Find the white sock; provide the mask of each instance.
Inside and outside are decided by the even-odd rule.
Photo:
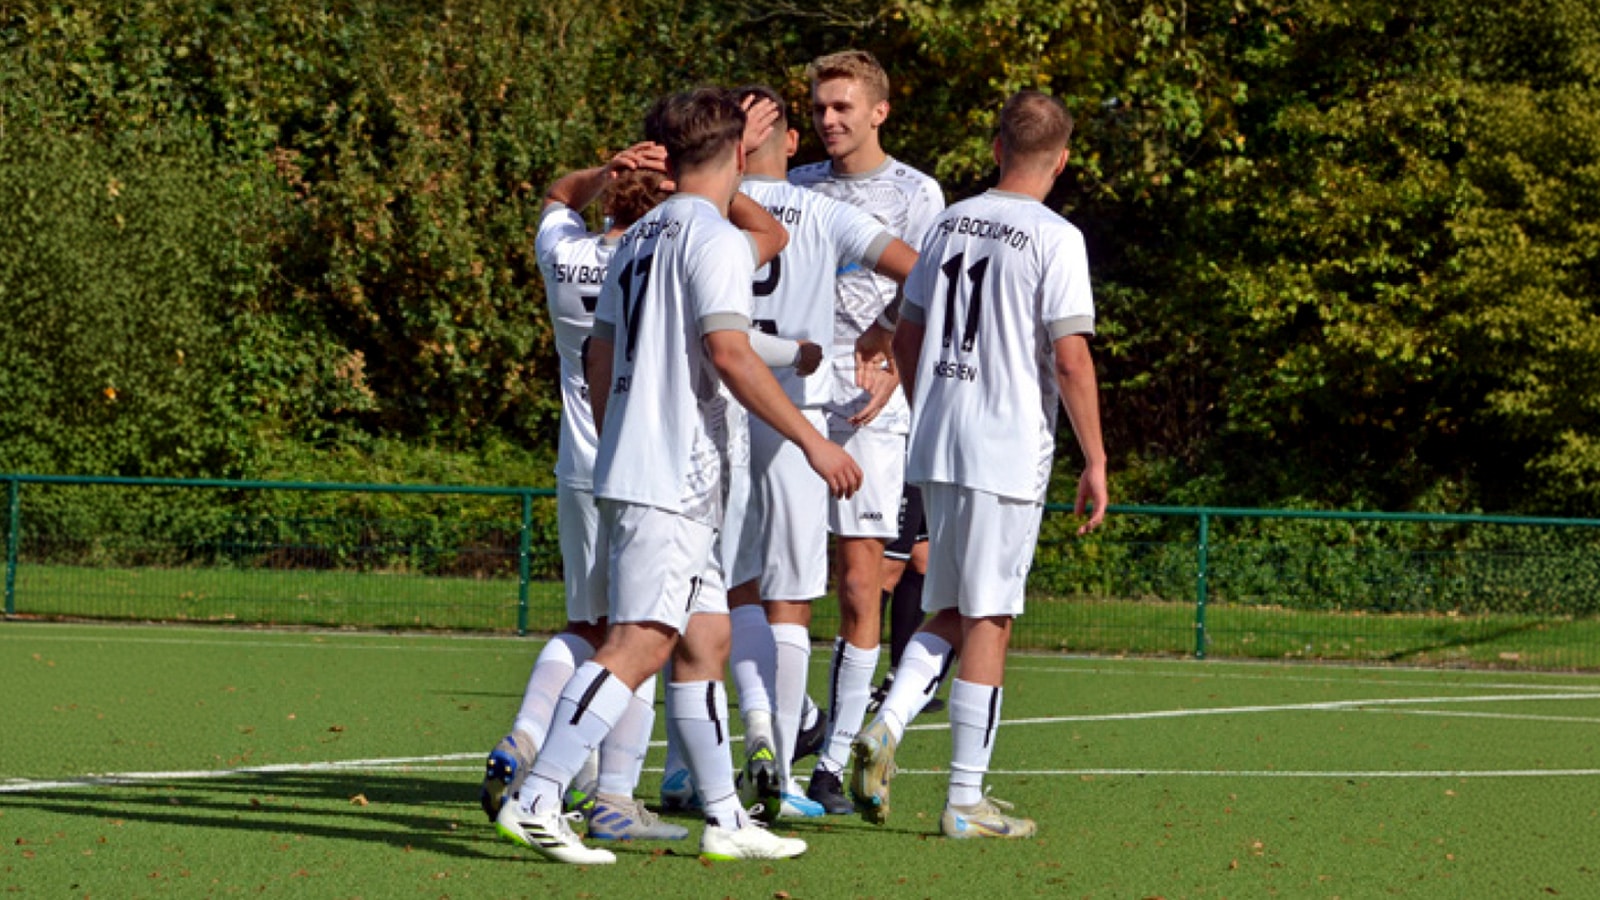
[[[772,629],[768,622],[765,611],[760,605],[747,605],[734,608],[730,611],[731,640],[730,663],[735,687],[738,693],[740,711],[748,729],[748,716],[753,712],[772,713],[771,694],[776,672],[776,650]]]
[[[582,638],[567,631],[556,635],[547,642],[537,658],[527,684],[521,706],[515,719],[513,728],[527,733],[533,737],[537,746],[542,747],[546,739],[557,701],[564,686],[578,667],[592,658],[595,648]]]
[[[781,774],[785,784],[789,782],[791,762],[802,721],[803,709],[808,698],[806,694],[811,646],[809,631],[806,627],[796,624],[780,624],[771,626],[775,642],[777,664],[775,698],[775,716],[776,746]]]
[[[651,675],[635,690],[625,712],[600,746],[597,788],[599,793],[621,797],[630,797],[634,794],[648,749],[650,736],[655,718],[654,701],[656,678]]]
[[[850,748],[861,727],[870,698],[872,683],[880,650],[878,646],[867,649],[858,648],[841,639],[836,642],[830,693],[830,717],[831,733],[818,764],[837,774],[844,772],[850,756]]]
[[[744,820],[735,785],[728,726],[727,695],[720,680],[672,683],[667,690],[673,697],[671,711],[683,740],[683,752],[703,802],[706,820],[725,828],[741,828]]]
[[[562,795],[584,763],[624,713],[633,696],[632,690],[599,664],[590,661],[582,665],[562,691],[548,737],[515,799],[524,813],[532,812],[536,800],[541,801],[540,810],[552,809],[544,801],[554,801],[554,809],[559,810]]]
[[[949,704],[952,738],[951,772],[947,800],[950,805],[970,806],[983,800],[983,781],[991,760],[999,723],[1003,691],[1002,687],[976,684],[956,679],[952,682]]]
[[[943,639],[928,632],[917,632],[910,640],[904,650],[890,690],[881,706],[878,714],[888,727],[897,743],[902,739],[906,728],[934,695],[949,665],[951,645]]]
[[[663,768],[664,776],[688,767],[682,753],[682,739],[674,713],[675,693],[669,689],[672,682],[672,662],[670,658],[659,674],[661,682],[670,686],[664,693],[664,709],[666,716],[665,729],[666,747]]]

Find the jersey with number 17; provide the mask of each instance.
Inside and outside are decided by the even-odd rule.
[[[613,341],[612,373],[595,472],[595,497],[657,507],[718,527],[722,515],[721,474],[725,445],[724,401],[719,395],[720,379],[703,346],[702,335],[710,330],[749,330],[755,252],[750,237],[729,223],[707,198],[680,192],[662,203],[626,231],[613,255],[596,311],[596,335]]]
[[[1053,456],[1059,394],[1054,375],[1054,341],[1064,335],[1094,333],[1094,310],[1083,238],[1076,228],[1031,196],[993,190],[949,207],[930,227],[917,264],[906,284],[901,317],[925,327],[916,374],[906,478],[909,483],[948,483],[1024,501],[1043,502]]]

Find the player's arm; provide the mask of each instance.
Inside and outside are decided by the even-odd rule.
[[[901,381],[908,404],[914,401],[917,366],[920,360],[925,329],[921,322],[902,318],[892,335],[893,355],[898,367]]]
[[[749,235],[755,252],[755,267],[759,268],[778,256],[787,244],[789,238],[787,230],[760,204],[742,192],[736,192],[729,206],[729,221]]]
[[[570,172],[560,178],[549,187],[544,198],[545,207],[558,203],[580,211],[598,199],[612,179],[622,172],[642,168],[667,173],[667,157],[665,148],[655,143],[641,142],[620,152],[604,165]]]
[[[613,369],[613,330],[609,323],[602,323],[597,321],[594,332],[584,345],[584,364],[585,376],[589,386],[588,397],[597,435],[603,430],[606,407],[610,392]]]
[[[713,325],[702,337],[710,360],[735,398],[750,412],[800,448],[812,469],[827,482],[831,492],[837,497],[850,497],[860,487],[862,476],[860,468],[844,450],[817,431],[789,399],[777,381],[751,348],[748,333],[741,328],[717,328]]]
[[[1054,340],[1054,370],[1063,406],[1068,416],[1085,460],[1084,468],[1079,479],[1074,511],[1081,516],[1092,505],[1089,518],[1078,530],[1079,535],[1096,529],[1104,520],[1108,503],[1106,459],[1102,438],[1097,377],[1086,334],[1078,333],[1062,335]]]

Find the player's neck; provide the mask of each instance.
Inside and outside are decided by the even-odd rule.
[[[831,169],[836,175],[858,175],[873,171],[879,167],[888,159],[888,155],[880,145],[874,141],[862,145],[848,154],[831,158]]]
[[[1001,176],[993,189],[999,191],[1028,196],[1043,202],[1053,186],[1055,180],[1052,176],[1035,172],[1002,171]]]

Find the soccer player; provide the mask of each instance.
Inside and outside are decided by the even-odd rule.
[[[593,325],[593,312],[608,263],[625,230],[665,197],[666,148],[642,142],[619,153],[606,165],[568,173],[549,187],[534,244],[543,277],[560,363],[562,410],[557,462],[558,516],[567,604],[567,626],[546,644],[535,663],[511,731],[489,754],[480,802],[492,823],[500,811],[505,791],[533,759],[548,733],[561,689],[579,665],[590,659],[606,633],[605,593],[590,581],[606,575],[596,571],[597,512],[592,491],[592,471],[598,443],[581,359]],[[662,821],[633,799],[654,721],[654,677],[642,683],[621,719],[600,747],[596,785],[585,784],[594,775],[580,777],[577,784],[591,789],[589,836],[604,839],[683,839],[688,829]],[[603,196],[608,228],[602,235],[589,232],[580,212]]]
[[[723,423],[718,383],[725,383],[743,406],[800,445],[814,471],[839,495],[847,496],[860,487],[862,473],[848,454],[808,424],[751,347],[749,336],[751,284],[755,267],[780,251],[787,237],[777,222],[736,190],[743,171],[745,112],[725,90],[704,88],[659,100],[646,119],[647,136],[665,146],[677,192],[628,230],[612,259],[599,301],[587,367],[595,416],[601,427],[594,482],[607,549],[611,623],[603,645],[564,686],[549,739],[496,820],[501,833],[553,859],[570,863],[614,863],[611,852],[582,844],[563,818],[560,797],[588,752],[602,740],[626,709],[637,687],[672,657],[671,710],[704,805],[701,856],[712,859],[784,858],[805,852],[804,841],[776,836],[755,823],[737,801],[727,727],[727,700],[721,679],[727,661],[728,609],[713,546],[722,511]],[[736,212],[747,221],[771,224],[759,233],[743,233],[728,220]]]
[[[1034,821],[1008,814],[1009,804],[987,797],[983,787],[1000,719],[1005,661],[1013,619],[1023,611],[1026,575],[1031,565],[1054,451],[1056,404],[1064,405],[1086,463],[1077,485],[1076,512],[1093,507],[1080,535],[1101,525],[1107,506],[1106,459],[1102,442],[1096,378],[1088,342],[1095,322],[1082,234],[1042,203],[1066,164],[1072,119],[1058,99],[1027,89],[1004,104],[994,149],[1001,175],[995,189],[952,206],[933,226],[909,282],[892,344],[913,409],[907,478],[922,489],[931,536],[923,606],[932,615],[908,645],[888,698],[853,745],[852,794],[868,821],[886,821],[896,748],[951,654],[960,658],[949,696],[952,743],[951,775],[940,831],[953,838],[1025,837],[1035,833]]]
[[[775,816],[819,816],[829,811],[797,789],[789,771],[800,727],[809,671],[811,603],[827,591],[828,492],[810,471],[798,447],[772,427],[758,420],[750,422],[752,515],[729,573],[733,669],[746,729],[747,759],[743,781]],[[787,228],[790,241],[780,255],[756,273],[752,299],[758,329],[800,339],[807,346],[834,347],[835,281],[839,270],[860,267],[880,273],[897,285],[907,278],[918,255],[862,209],[786,182],[788,162],[798,147],[798,132],[789,128],[781,97],[768,86],[748,86],[735,92],[748,107],[775,110],[781,118],[764,140],[747,146],[747,167],[741,190],[763,206]],[[801,370],[780,371],[779,379],[788,396],[818,430],[827,428],[823,408],[832,397],[832,359],[823,359],[830,376],[806,378]]]
[[[807,796],[834,813],[849,813],[853,808],[841,785],[852,742],[866,715],[881,642],[881,597],[885,543],[897,536],[897,512],[902,492],[909,415],[890,364],[858,366],[852,350],[857,338],[895,299],[897,284],[857,265],[838,275],[833,335],[833,394],[826,407],[830,438],[843,445],[867,472],[864,490],[848,501],[833,502],[828,525],[836,537],[840,623],[830,670],[830,734],[808,786]],[[945,203],[935,180],[889,156],[880,144],[880,131],[889,113],[889,79],[878,61],[869,53],[851,50],[820,57],[809,66],[813,125],[830,159],[792,170],[789,181],[859,207],[882,222],[891,233],[915,247]]]

